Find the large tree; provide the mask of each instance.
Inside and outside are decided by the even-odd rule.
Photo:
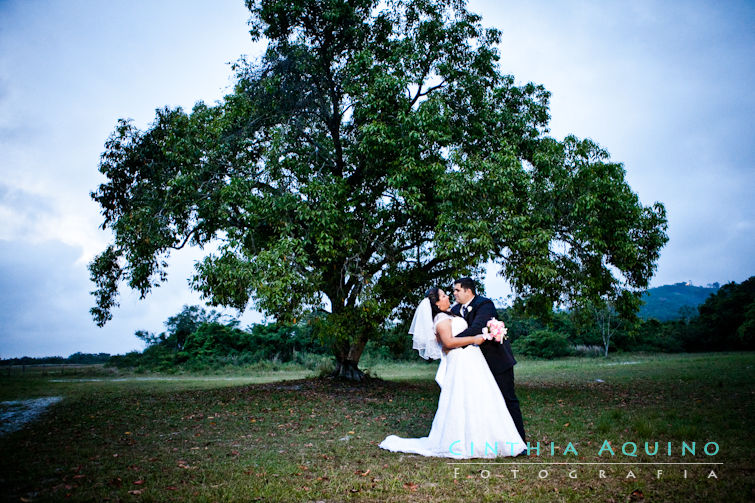
[[[359,380],[358,362],[364,347],[386,321],[404,315],[430,285],[448,285],[457,274],[481,275],[483,265],[493,259],[528,305],[548,309],[554,302],[617,297],[646,288],[667,235],[663,205],[643,206],[626,182],[624,169],[591,141],[568,137],[562,142],[547,136],[549,92],[537,84],[518,85],[498,67],[500,31],[483,28],[480,17],[467,11],[463,1],[249,0],[251,36],[268,42],[262,58],[237,62],[235,90],[214,106],[198,103],[189,114],[180,108],[158,110],[154,122],[144,132],[122,119],[106,144],[99,169],[108,179],[91,195],[102,208],[105,228],[113,230],[113,243],[90,264],[96,302],[91,314],[101,326],[111,318],[120,282],[145,295],[166,278],[166,255],[189,244],[201,247],[213,243],[218,248],[198,264],[191,283],[210,304],[245,309],[250,301],[260,310],[284,322],[317,310],[317,331],[331,344],[340,375]]]

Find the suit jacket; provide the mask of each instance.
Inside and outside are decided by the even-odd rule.
[[[495,307],[493,303],[490,299],[477,295],[470,303],[466,318],[468,328],[457,335],[457,337],[474,336],[482,333],[482,328],[486,326],[488,321],[492,318],[498,319]],[[510,344],[508,340],[501,343],[491,340],[481,343],[480,348],[485,358],[492,373],[495,374],[501,373],[511,368],[516,364]],[[456,303],[450,310],[453,314],[460,315],[461,305]]]

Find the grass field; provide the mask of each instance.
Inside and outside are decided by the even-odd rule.
[[[755,415],[755,353],[724,353],[685,355],[621,355],[606,359],[571,358],[552,361],[521,361],[516,368],[517,388],[531,445],[540,444],[540,453],[524,458],[498,458],[498,464],[483,461],[426,458],[383,451],[376,446],[388,434],[423,437],[429,431],[440,391],[433,380],[436,364],[377,364],[368,370],[378,377],[363,385],[350,385],[309,377],[309,371],[299,369],[206,376],[113,375],[99,368],[75,372],[0,376],[0,400],[5,402],[44,397],[63,397],[23,429],[0,436],[0,494],[4,501],[377,501],[752,501],[755,497],[755,461],[752,420]],[[645,442],[660,445],[656,456],[645,454]],[[604,441],[609,441],[615,455],[603,449]],[[622,445],[629,454],[636,443],[637,457],[622,452]],[[682,453],[682,442],[696,451]]]

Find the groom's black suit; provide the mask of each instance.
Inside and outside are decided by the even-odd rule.
[[[502,343],[491,340],[481,343],[480,348],[504,398],[515,425],[522,439],[526,442],[523,420],[518,401],[514,388],[514,376],[513,367],[516,363],[508,339]],[[495,306],[490,299],[476,295],[470,303],[467,309],[467,314],[465,318],[469,328],[456,335],[457,337],[474,336],[480,334],[491,318],[497,319]],[[461,304],[456,304],[451,308],[451,312],[456,315],[461,315]]]

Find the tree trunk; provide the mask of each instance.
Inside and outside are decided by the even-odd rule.
[[[349,343],[347,342],[341,345],[337,345],[334,349],[336,364],[336,368],[331,376],[353,381],[360,382],[364,379],[365,375],[358,367],[358,363],[367,341],[367,337],[362,337],[356,341]]]
[[[605,357],[608,357],[610,342],[612,334],[611,319],[611,315],[606,313],[606,316],[603,331],[603,337],[605,348]]]
[[[601,334],[604,346],[604,356],[608,358],[611,335],[611,321],[612,315],[608,307],[600,310],[593,308],[593,313],[597,324]]]
[[[335,377],[351,381],[360,382],[362,381],[365,375],[358,367],[358,362],[350,360],[342,360],[336,357],[336,368],[330,377]]]

